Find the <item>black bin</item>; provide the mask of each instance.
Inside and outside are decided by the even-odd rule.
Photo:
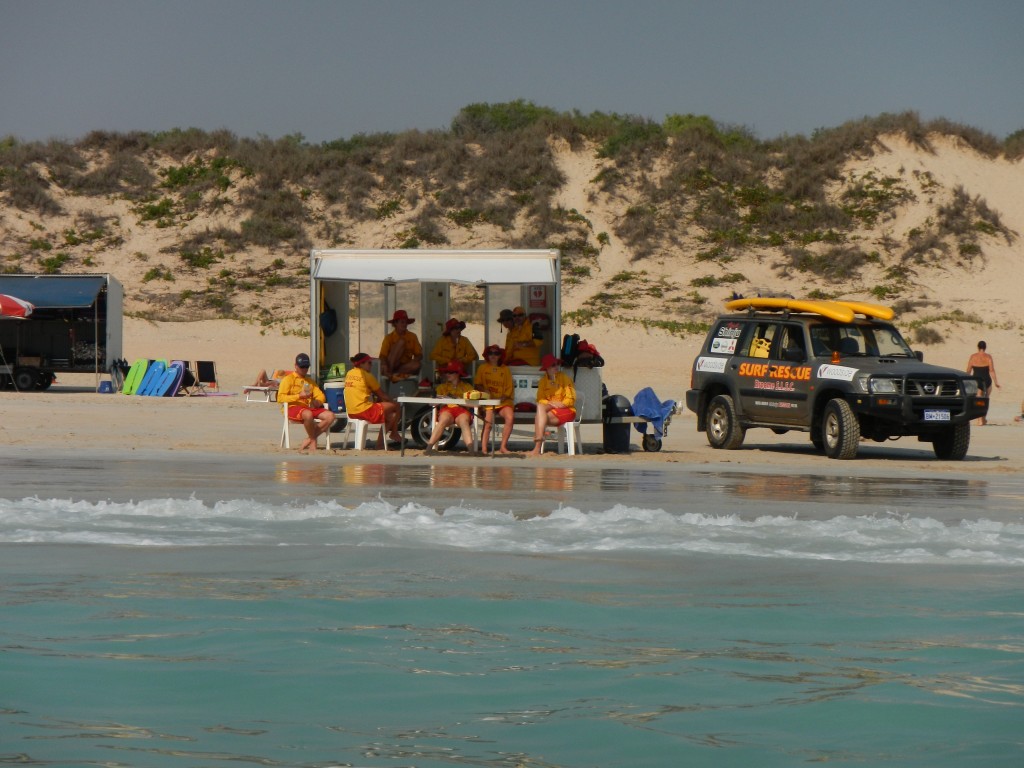
[[[611,421],[613,417],[633,416],[631,405],[628,399],[621,395],[609,395],[603,399],[603,448],[605,453],[628,453],[630,449],[630,430],[632,426],[630,423],[615,423]]]

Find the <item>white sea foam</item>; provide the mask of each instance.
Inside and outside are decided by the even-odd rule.
[[[881,513],[861,516],[841,515],[821,521],[774,515],[745,519],[733,514],[683,513],[618,504],[606,509],[586,510],[560,505],[547,512],[523,518],[506,511],[476,508],[462,501],[440,509],[412,501],[395,506],[382,497],[350,507],[331,500],[277,505],[236,498],[209,504],[197,499],[155,499],[133,502],[91,502],[34,498],[0,501],[0,543],[68,543],[147,546],[344,545],[539,553],[623,552],[705,553],[766,558],[891,563],[1024,565],[1024,524],[983,519],[947,524],[932,518]]]

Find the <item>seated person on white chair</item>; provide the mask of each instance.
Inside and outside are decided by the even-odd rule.
[[[278,387],[278,402],[283,403],[287,411],[289,420],[303,425],[307,435],[300,447],[299,451],[316,450],[318,437],[328,431],[335,420],[335,416],[326,406],[326,396],[309,375],[310,357],[302,352],[295,359],[296,370],[284,376]]]
[[[379,382],[370,370],[373,358],[366,353],[361,352],[350,358],[353,366],[345,376],[344,396],[347,418],[362,420],[372,424],[383,424],[391,441],[400,441],[401,437],[397,430],[399,406],[388,394],[383,391]],[[383,448],[383,438],[379,434],[376,445],[377,449]]]
[[[474,381],[476,388],[488,393],[491,399],[498,399],[502,402],[497,406],[488,406],[484,408],[484,422],[481,438],[481,446],[489,446],[489,440],[496,413],[501,416],[504,424],[499,452],[505,454],[511,452],[508,446],[514,420],[514,387],[510,369],[504,363],[504,349],[495,343],[485,349],[484,357],[486,362],[478,367]]]
[[[436,422],[425,449],[425,453],[431,453],[447,427],[454,423],[462,430],[462,436],[471,451],[471,421],[472,415],[469,409],[460,405],[444,405],[439,408]],[[464,365],[458,360],[451,360],[448,364],[438,369],[438,372],[444,376],[444,382],[437,386],[436,396],[464,399],[472,389],[471,384],[461,379],[465,374]]]
[[[535,456],[540,455],[545,431],[548,426],[559,426],[575,419],[576,390],[572,379],[560,371],[561,360],[548,353],[542,360],[540,366],[543,373],[538,383],[537,406],[535,421],[534,447],[528,454]]]

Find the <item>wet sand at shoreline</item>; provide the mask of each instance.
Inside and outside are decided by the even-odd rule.
[[[634,429],[630,454],[602,454],[602,425],[584,426],[585,455],[571,457],[549,452],[536,460],[521,453],[510,456],[471,456],[462,451],[440,452],[427,458],[414,446],[402,458],[397,452],[337,450],[305,454],[279,449],[280,415],[274,404],[248,403],[241,397],[181,398],[138,398],[54,389],[45,393],[0,393],[5,418],[0,429],[0,478],[5,498],[69,498],[94,502],[193,497],[206,503],[247,498],[283,504],[334,499],[347,504],[380,497],[396,505],[413,501],[441,510],[461,500],[523,516],[542,515],[561,505],[590,510],[622,505],[736,514],[748,519],[764,515],[792,515],[818,519],[835,515],[834,503],[846,505],[848,513],[909,513],[947,521],[987,514],[1006,521],[1019,518],[1024,489],[1023,427],[1011,421],[973,428],[970,455],[962,462],[936,461],[929,445],[910,438],[884,444],[863,442],[857,459],[839,462],[816,454],[804,433],[774,434],[767,430],[752,430],[740,451],[712,450],[689,412],[675,415],[660,452],[643,452]]]
[[[348,449],[322,450],[308,456],[279,448],[281,421],[278,404],[246,402],[244,396],[153,398],[94,393],[79,387],[54,386],[49,392],[0,392],[0,447],[6,455],[57,451],[118,457],[138,456],[140,452],[205,453],[225,458],[261,455],[304,462],[390,462],[399,460],[394,452],[373,451],[355,452]],[[694,415],[684,410],[673,417],[661,451],[647,453],[640,448],[640,434],[632,428],[630,454],[603,454],[602,424],[586,424],[582,427],[585,455],[573,457],[556,455],[553,440],[542,457],[533,460],[520,453],[507,457],[468,457],[463,451],[440,452],[429,460],[441,464],[457,461],[546,466],[597,466],[660,467],[676,464],[748,469],[754,466],[785,473],[794,470],[828,473],[858,473],[869,470],[890,474],[1008,473],[1024,471],[1024,425],[1013,421],[1016,409],[1004,404],[991,410],[989,426],[972,426],[971,447],[965,461],[936,461],[930,445],[909,437],[880,444],[863,440],[856,460],[840,463],[815,453],[806,433],[792,432],[779,436],[766,429],[749,430],[742,448],[732,452],[711,449],[704,434],[696,432]],[[411,444],[403,461],[424,461],[421,451]],[[513,447],[523,449],[529,444],[513,438]],[[332,436],[340,446],[342,434]]]

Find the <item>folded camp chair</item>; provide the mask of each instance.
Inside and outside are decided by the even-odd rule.
[[[196,361],[195,378],[195,385],[189,389],[189,395],[209,394],[208,389],[218,390],[218,383],[215,363],[212,361]]]

